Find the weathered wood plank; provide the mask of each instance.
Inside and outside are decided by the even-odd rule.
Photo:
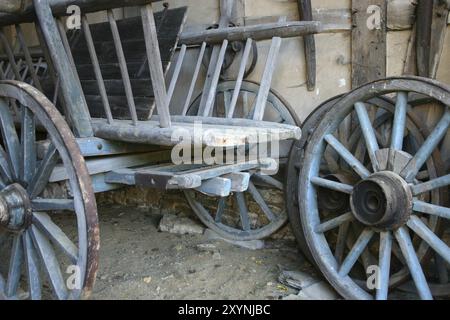
[[[304,35],[329,32],[335,32],[334,28],[329,29],[329,26],[323,25],[319,22],[306,22],[290,21],[290,22],[262,24],[258,25],[246,26],[230,28],[215,29],[198,32],[187,32],[180,35],[180,44],[193,45],[200,44],[203,42],[214,44],[221,43],[226,39],[230,42],[237,41],[244,41],[249,38],[257,41],[260,40],[267,40],[276,37],[286,38],[304,36]]]
[[[222,121],[222,124],[209,124],[203,123],[202,127],[203,131],[199,133],[194,123],[173,123],[172,128],[161,128],[158,121],[139,121],[136,126],[131,126],[130,121],[124,120],[115,120],[113,124],[109,124],[103,119],[93,119],[92,123],[96,137],[134,143],[153,144],[165,146],[174,146],[183,141],[197,141],[200,133],[202,145],[214,147],[226,147],[246,145],[257,137],[259,143],[274,141],[279,141],[293,139],[299,139],[301,136],[301,129],[295,126],[274,124],[270,130],[271,123],[258,122],[253,120],[235,119],[216,119]],[[232,125],[237,122],[241,125]],[[235,123],[234,120],[240,120]]]
[[[419,0],[417,8],[416,33],[416,57],[417,71],[419,76],[429,77],[430,71],[430,60],[431,38],[431,30],[433,15],[433,0]]]
[[[353,19],[352,40],[352,85],[354,89],[366,83],[386,77],[386,56],[387,52],[386,37],[386,24],[387,0],[352,0]]]
[[[202,182],[201,186],[195,189],[196,190],[206,195],[212,196],[225,197],[229,196],[231,192],[231,180],[225,178],[219,177],[211,179]]]
[[[209,116],[214,102],[218,82],[228,43],[228,39],[224,39],[221,46],[217,44],[212,47],[209,64],[203,88],[199,109],[199,115]],[[229,25],[234,4],[234,0],[220,0],[220,17],[218,27],[220,29],[227,29]],[[206,41],[201,41],[202,45]]]
[[[308,35],[303,37],[306,62],[306,83],[308,91],[312,91],[315,89],[316,79],[316,53],[315,40],[313,35]],[[298,0],[299,13],[301,21],[312,21],[313,19],[312,13],[311,0]]]
[[[146,164],[161,162],[170,159],[170,151],[166,150],[157,152],[141,153],[137,154],[108,157],[97,159],[87,160],[86,164],[90,175],[108,172],[117,169],[136,166],[140,166]],[[50,177],[49,182],[57,182],[67,180],[68,176],[66,170],[63,165],[57,165],[54,169]]]
[[[102,138],[91,137],[87,138],[78,138],[77,141],[80,151],[83,157],[89,157],[106,156],[124,154],[133,154],[142,152],[161,151],[161,146],[157,146],[138,144],[133,144],[115,141],[100,139]],[[40,141],[36,143],[36,151],[38,159],[42,159],[45,155],[49,148],[50,144],[49,139],[44,141]]]
[[[224,176],[222,177],[231,180],[231,191],[234,192],[243,192],[247,190],[249,186],[250,178],[250,174],[247,172],[235,172],[237,173],[232,173]]]
[[[155,101],[156,107],[160,116],[160,127],[166,128],[171,126],[169,107],[167,97],[167,92],[165,84],[164,73],[160,62],[161,60],[161,54],[158,45],[158,38],[156,32],[156,27],[154,18],[152,5],[149,4],[141,8],[141,15],[143,23],[144,37],[146,49],[147,60],[153,85]]]
[[[439,1],[435,1],[435,5],[433,9],[433,19],[431,29],[431,34],[432,34],[430,46],[430,65],[429,69],[430,73],[429,76],[432,78],[436,78],[437,73],[441,58],[445,42],[445,37],[447,30],[447,25],[449,13],[449,8],[446,2]]]

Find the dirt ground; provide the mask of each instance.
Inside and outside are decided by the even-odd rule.
[[[210,242],[201,235],[177,235],[157,231],[161,215],[146,209],[108,205],[99,207],[101,238],[100,266],[92,299],[278,299],[297,292],[280,284],[277,280],[280,270],[295,270],[315,274],[311,267],[298,252],[294,242],[283,240],[266,241],[266,249],[254,251],[237,247],[221,241]]]

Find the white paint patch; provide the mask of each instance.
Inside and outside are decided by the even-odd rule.
[[[346,79],[342,78],[338,80],[339,84],[339,88],[341,88],[346,86]]]

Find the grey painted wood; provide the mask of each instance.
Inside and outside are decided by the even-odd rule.
[[[202,182],[201,186],[195,189],[197,191],[209,196],[214,196],[225,197],[230,195],[231,191],[231,180],[224,178],[218,177],[216,178],[210,179]]]
[[[236,173],[227,174],[222,177],[231,180],[231,191],[234,192],[243,192],[247,190],[249,186],[250,178],[250,174],[247,172],[234,172]]]
[[[192,98],[198,78],[206,48],[206,42],[203,42],[198,56],[195,69],[192,78],[188,93],[186,99],[184,107],[181,115],[184,116],[187,114]]]
[[[108,123],[112,123],[113,119],[106,91],[105,86],[98,59],[90,30],[90,28],[85,15],[83,15],[81,19],[82,19],[82,26],[85,38],[86,38],[86,42],[89,52],[91,58],[96,80],[102,101],[105,113]]]
[[[246,44],[244,49],[240,66],[238,74],[236,81],[236,84],[227,114],[227,118],[233,118],[233,114],[234,114],[237,102],[239,97],[240,91],[247,66],[248,60],[249,58],[253,40],[251,38],[247,39]]]
[[[303,37],[304,47],[306,62],[306,71],[307,87],[308,91],[312,91],[315,89],[316,79],[316,54],[315,39],[313,35],[308,35]],[[313,19],[312,13],[311,0],[298,0],[299,13],[301,21],[312,21]]]
[[[218,81],[222,67],[223,61],[228,43],[225,38],[221,43],[222,47],[219,45],[213,45],[210,60],[203,88],[199,111],[199,115],[204,115],[208,116],[213,104]],[[218,29],[227,29],[230,22],[231,14],[234,3],[234,0],[220,0],[220,17],[218,25]]]
[[[386,77],[386,66],[387,46],[386,41],[387,31],[386,27],[387,5],[387,0],[361,0],[357,1],[352,1],[353,20],[352,39],[352,87],[356,88],[369,82],[384,78]],[[369,15],[366,11],[370,5],[375,5],[380,7],[381,21],[379,29],[370,30],[367,26]]]
[[[124,168],[113,170],[106,174],[104,181],[110,184],[134,185],[164,189],[195,189],[206,194],[224,197],[229,195],[231,191],[236,192],[242,192],[247,190],[249,183],[249,174],[243,171],[266,168],[268,164],[264,161],[250,161],[228,165],[222,165],[210,166],[198,168],[194,165],[185,165],[182,170],[170,170],[179,167],[169,163],[165,165],[136,168],[136,169]]]
[[[34,244],[41,259],[43,267],[49,280],[51,286],[56,296],[60,299],[66,299],[68,296],[68,292],[62,274],[57,257],[53,248],[51,244],[44,234],[40,231],[33,225],[31,228],[31,233]]]
[[[42,32],[42,36],[45,40],[46,47],[50,56],[54,68],[59,75],[65,75],[59,77],[61,85],[61,92],[65,102],[64,105],[67,110],[66,115],[70,115],[70,122],[75,135],[78,137],[88,137],[93,135],[92,128],[90,124],[90,115],[82,92],[81,85],[71,66],[69,58],[63,46],[61,46],[61,40],[56,22],[54,21],[52,12],[48,0],[41,0],[41,5],[36,8],[36,14],[41,27],[39,32]]]
[[[141,8],[141,14],[143,23],[144,33],[147,55],[147,60],[148,62],[154,90],[156,107],[158,111],[158,115],[160,116],[160,126],[164,128],[170,127],[171,125],[170,115],[165,84],[165,79],[161,64],[161,57],[159,49],[155,23],[153,13],[152,5],[148,4]]]
[[[212,44],[222,43],[225,39],[230,42],[237,41],[246,41],[249,37],[256,41],[268,40],[274,37],[289,38],[313,34],[321,33],[336,32],[337,30],[333,26],[323,25],[319,22],[315,21],[311,22],[307,22],[289,21],[291,22],[275,23],[270,23],[257,25],[207,30],[200,32],[188,32],[180,34],[180,43],[188,45],[198,45],[204,42]]]
[[[262,120],[264,116],[268,97],[271,87],[273,76],[276,66],[278,58],[279,51],[281,46],[281,37],[274,37],[271,44],[264,71],[262,77],[259,90],[256,99],[254,113],[252,118],[255,120]],[[280,18],[280,24],[287,18],[285,17]]]
[[[140,144],[124,143],[124,142],[101,139],[101,138],[92,137],[90,138],[78,138],[77,143],[83,157],[88,157],[105,156],[123,154],[130,154],[142,152],[161,151],[161,146],[156,146]],[[50,145],[50,140],[44,140],[36,143],[37,153],[38,158],[41,159],[44,157]]]
[[[203,123],[202,126],[201,143],[206,146],[217,147],[227,147],[238,146],[248,144],[248,141],[258,137],[258,143],[273,141],[279,141],[293,139],[298,139],[301,135],[301,131],[298,127],[287,125],[273,124],[272,129],[264,123],[253,122],[252,120],[236,119],[217,119],[223,121],[222,123],[212,124]],[[116,120],[113,125],[108,124],[105,119],[93,119],[92,124],[95,132],[95,136],[105,139],[134,143],[154,144],[164,146],[174,146],[187,139],[192,143],[199,137],[194,135],[199,133],[194,131],[195,123],[173,123],[172,128],[161,128],[158,121],[143,121],[138,123],[137,126],[131,126],[130,121],[120,120]]]
[[[117,56],[119,63],[120,68],[125,91],[130,114],[132,120],[134,125],[136,125],[138,120],[135,103],[128,70],[119,33],[116,21],[115,20],[113,12],[110,10],[107,11],[108,19],[110,24]]]
[[[167,97],[167,105],[170,106],[170,104],[177,82],[178,81],[184,59],[186,53],[187,47],[186,45],[182,45],[181,48],[178,58],[169,87]]]
[[[217,88],[219,82],[225,56],[228,45],[228,41],[224,40],[220,49],[217,57],[214,64],[210,63],[210,65],[213,69],[212,76],[209,72],[212,70],[208,70],[207,80],[205,81],[204,92],[206,92],[206,95],[202,96],[199,109],[199,115],[203,115],[205,117],[211,116],[215,100]],[[214,55],[214,49],[213,52]]]
[[[129,167],[139,166],[166,160],[170,158],[170,151],[158,151],[156,152],[152,152],[127,155],[123,155],[87,160],[86,164],[88,171],[91,175],[107,172],[117,169]],[[53,170],[49,179],[49,182],[54,182],[63,181],[68,179],[67,173],[64,167],[58,164]]]

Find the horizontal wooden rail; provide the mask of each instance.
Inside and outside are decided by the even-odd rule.
[[[224,40],[233,41],[245,41],[250,38],[256,41],[272,39],[273,37],[288,38],[320,33],[334,32],[338,31],[335,25],[331,25],[323,24],[317,21],[291,21],[287,22],[282,22],[262,24],[230,28],[214,29],[197,32],[186,32],[181,34],[180,39],[180,44],[193,45],[198,45],[204,42],[212,44],[222,43]]]

